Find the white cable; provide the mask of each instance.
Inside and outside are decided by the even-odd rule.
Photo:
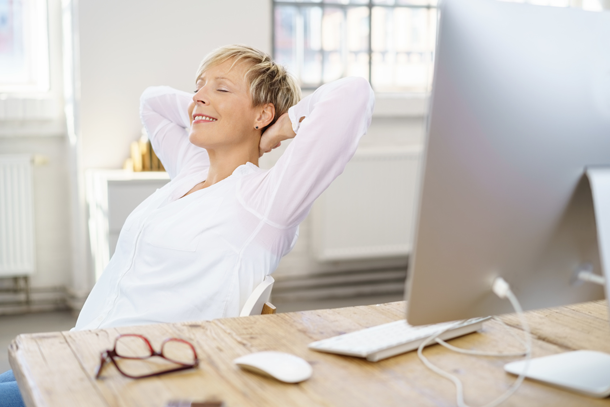
[[[478,356],[499,357],[521,357],[526,356],[527,352],[526,351],[514,353],[492,353],[473,350],[469,350],[461,348],[456,347],[446,342],[442,339],[437,337],[436,342],[446,348],[455,352],[470,355]],[[510,335],[511,335],[525,346],[526,345],[525,341],[516,334],[501,320],[495,317],[493,317],[494,320],[502,325]]]
[[[515,393],[523,381],[528,370],[531,358],[531,339],[529,326],[524,316],[523,311],[517,299],[510,289],[510,287],[506,281],[499,277],[494,281],[493,288],[494,293],[501,298],[508,298],[516,312],[519,318],[525,334],[526,358],[526,362],[523,370],[511,387],[503,394],[494,400],[484,405],[483,407],[494,407],[505,401]],[[470,407],[464,402],[463,387],[462,383],[456,376],[452,375],[432,364],[423,354],[423,350],[431,341],[436,340],[439,335],[461,323],[459,322],[445,329],[438,332],[421,343],[418,349],[418,356],[424,365],[434,372],[454,383],[456,390],[456,400],[459,407]],[[463,351],[463,349],[455,348]]]
[[[605,285],[605,278],[590,271],[580,271],[578,274],[578,278],[582,281],[588,282],[601,285]]]

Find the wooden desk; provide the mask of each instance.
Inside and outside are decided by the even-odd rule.
[[[307,349],[307,344],[312,341],[403,318],[404,302],[381,305],[237,318],[195,323],[167,324],[78,332],[59,332],[18,336],[9,347],[10,362],[28,406],[164,406],[169,399],[203,400],[208,399],[224,400],[228,406],[450,406],[455,405],[455,389],[451,383],[427,370],[413,352],[375,363],[359,359],[315,352]],[[183,337],[195,344],[202,363],[198,369],[154,378],[133,380],[122,377],[112,365],[104,370],[103,380],[95,380],[93,376],[102,350],[112,347],[114,338],[121,333],[139,333],[147,336],[156,349],[166,337]],[[577,349],[591,349],[610,353],[610,329],[605,301],[527,313],[533,332],[533,353],[535,357]],[[432,363],[461,377],[465,386],[466,402],[477,406],[488,402],[504,391],[516,378],[502,371],[507,359],[467,356],[451,352],[437,345],[425,351]],[[297,385],[286,384],[241,370],[233,365],[232,360],[240,355],[263,350],[286,351],[302,357],[314,366],[312,379]],[[610,399],[597,400],[526,380],[520,390],[502,406],[610,406]],[[485,323],[483,332],[452,340],[453,345],[492,351],[515,351],[521,347],[496,321]],[[515,316],[507,316],[503,319],[515,330],[519,324]]]

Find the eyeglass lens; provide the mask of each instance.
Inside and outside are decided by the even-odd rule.
[[[121,357],[114,359],[124,373],[135,377],[159,373],[181,367],[176,364],[189,365],[195,363],[196,357],[193,349],[188,343],[175,339],[168,340],[162,345],[161,352],[164,358],[160,357],[149,358],[153,355],[153,351],[147,340],[142,337],[136,336],[122,336],[117,339],[115,348],[116,354]]]
[[[191,345],[180,340],[175,338],[172,338],[163,343],[161,351],[164,357],[174,362],[181,364],[191,364],[195,363],[196,357],[194,350]]]
[[[147,358],[153,355],[153,351],[149,343],[143,337],[137,336],[126,335],[118,338],[115,344],[115,351],[117,355],[123,358]]]

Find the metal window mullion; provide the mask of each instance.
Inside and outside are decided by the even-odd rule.
[[[395,36],[396,32],[395,25],[395,7],[386,14],[386,49],[384,57],[386,64],[390,55],[396,56],[396,40]],[[391,80],[390,84],[390,88],[395,88],[396,82],[396,58],[394,58],[394,63],[390,66]]]
[[[276,2],[272,0],[271,15],[272,32],[271,37],[271,51],[272,57],[274,61],[277,59],[276,48],[275,38],[276,36],[276,25],[275,14]]]
[[[321,7],[330,6],[338,8],[342,8],[359,7],[366,6],[363,4],[354,4],[332,3],[319,3],[301,2],[297,2],[275,1],[276,4],[281,5],[293,6],[302,7],[300,6],[309,7]],[[434,6],[428,5],[420,5],[410,4],[398,5],[376,4],[375,7],[394,8],[398,7],[413,8],[435,8]],[[369,1],[369,6],[371,6],[373,2]]]
[[[342,72],[341,77],[345,77],[347,74],[347,67],[349,50],[348,49],[348,33],[347,12],[347,8],[343,8],[343,14],[342,45],[341,53],[342,59]]]
[[[372,24],[372,10],[373,6],[372,4],[372,0],[369,0],[368,7],[369,11],[368,16],[369,23],[368,46],[368,53],[369,59],[368,57],[369,70],[368,74],[369,78],[369,83],[373,89],[374,90],[372,79],[372,33],[373,29]]]
[[[303,78],[304,66],[304,26],[302,12],[302,8],[297,6],[296,11],[297,9],[296,18],[295,37],[296,51],[295,49],[296,65],[298,70],[297,75],[300,79],[302,84],[304,82]]]
[[[318,86],[320,86],[324,84],[324,65],[325,61],[324,38],[324,23],[323,25],[326,5],[321,5],[323,6],[319,6],[321,10],[320,31],[320,42],[321,64],[321,71],[320,81]]]

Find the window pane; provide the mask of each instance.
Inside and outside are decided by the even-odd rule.
[[[369,11],[368,7],[356,7],[347,9],[347,31],[348,51],[368,51],[369,45]]]
[[[434,40],[432,30],[436,28],[433,21],[436,17],[436,9],[398,7],[394,8],[380,7],[374,7],[372,17],[372,84],[376,90],[386,92],[424,92],[429,90],[434,46]]]
[[[529,3],[536,5],[548,6],[563,7],[568,7],[569,5],[569,0],[530,0]]]
[[[515,3],[527,3],[535,5],[544,6],[566,7],[570,7],[570,0],[501,0],[503,1]],[[584,7],[584,0],[582,3]]]
[[[329,7],[324,9],[324,14],[322,26],[324,58],[324,82],[329,82],[342,77],[345,65],[343,59],[345,48],[345,40],[344,36],[345,22],[344,9],[332,8]]]
[[[303,47],[301,69],[301,79],[304,86],[319,86],[322,81],[322,9],[318,7],[301,8],[300,18],[296,27],[301,27]]]
[[[351,7],[345,8],[325,7],[323,14],[322,30],[323,42],[323,82],[329,82],[347,76],[361,76],[368,79],[369,66],[368,61],[369,11],[368,7]]]
[[[48,54],[46,2],[41,0],[0,0],[0,91],[6,92],[37,91],[48,91]]]
[[[318,87],[321,83],[322,57],[322,40],[321,36],[322,12],[321,7],[300,7],[281,5],[277,5],[275,11],[275,61],[284,66],[301,81],[302,86],[309,87]]]
[[[23,9],[21,1],[0,0],[0,83],[27,82],[27,71],[23,33]]]
[[[437,2],[436,0],[396,0],[396,4],[399,5],[417,5],[426,6],[430,5],[432,6],[436,6]]]
[[[369,0],[324,0],[325,3],[340,4],[368,4],[369,2]]]
[[[346,76],[360,76],[369,79],[369,37],[370,33],[369,24],[369,11],[368,7],[356,7],[347,9],[347,40],[348,44],[347,67]]]
[[[393,0],[373,0],[373,4],[382,5],[394,5],[395,1]]]
[[[298,70],[296,54],[297,47],[296,42],[296,32],[295,28],[296,22],[297,8],[288,6],[277,6],[275,10],[275,42],[274,46],[275,52],[275,59],[277,63],[286,67],[293,75],[298,75]]]
[[[603,11],[604,9],[604,5],[603,7],[602,2],[603,0],[583,0],[582,4],[582,8],[585,10],[594,11]],[[610,6],[610,5],[606,5],[606,9]]]

